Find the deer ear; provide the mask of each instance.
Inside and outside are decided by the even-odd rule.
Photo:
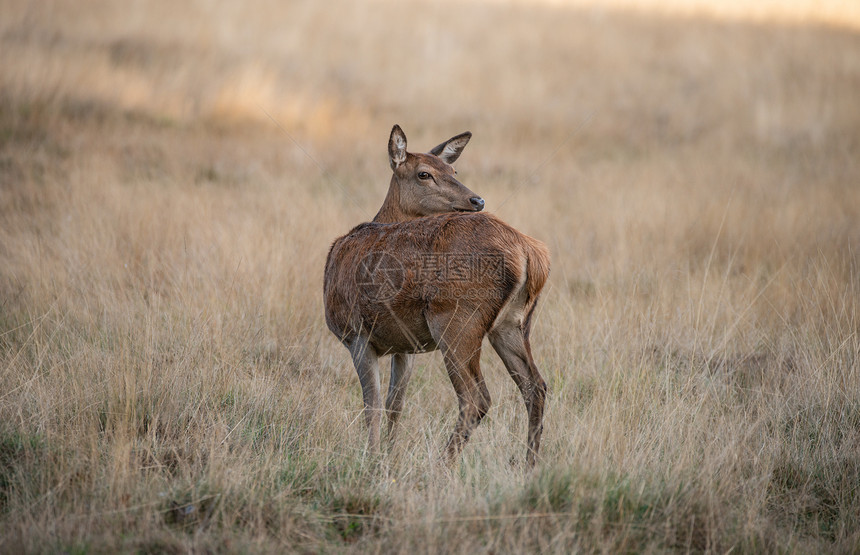
[[[406,161],[407,154],[406,149],[407,144],[406,137],[400,126],[395,124],[392,129],[388,145],[388,150],[391,168],[394,170]]]
[[[472,136],[471,132],[467,131],[452,138],[434,147],[429,153],[437,156],[445,162],[452,165],[459,157],[463,149],[467,144]]]

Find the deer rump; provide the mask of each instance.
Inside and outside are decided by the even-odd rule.
[[[395,223],[363,223],[333,243],[326,262],[324,296],[326,321],[330,330],[347,346],[363,334],[378,355],[427,352],[438,349],[441,342],[455,349],[458,343],[470,344],[462,334],[483,336],[502,322],[525,331],[527,341],[531,315],[540,292],[549,274],[549,253],[542,243],[519,232],[492,215],[484,213],[450,213]]]

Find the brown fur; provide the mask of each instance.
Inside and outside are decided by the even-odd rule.
[[[378,357],[392,354],[392,374],[386,406],[390,439],[402,408],[404,391],[412,368],[412,354],[440,349],[459,400],[460,416],[445,452],[453,459],[490,406],[490,397],[480,371],[479,360],[482,340],[487,335],[523,395],[529,414],[527,463],[533,466],[539,446],[546,386],[533,361],[529,341],[530,322],[540,293],[549,273],[549,254],[543,243],[522,234],[494,216],[477,212],[484,204],[455,178],[451,162],[455,161],[471,134],[458,135],[433,149],[430,154],[405,153],[405,136],[396,125],[389,143],[389,153],[394,173],[386,200],[373,222],[359,225],[332,244],[325,268],[324,297],[327,327],[349,348],[362,384],[371,449],[378,448],[381,406]],[[454,212],[471,208],[473,212]]]

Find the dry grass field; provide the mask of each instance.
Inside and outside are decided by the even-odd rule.
[[[0,1],[0,552],[610,552],[857,552],[860,548],[860,11],[849,2],[806,0],[709,10],[707,3],[613,2],[360,2],[38,2]],[[531,473],[523,468],[526,415],[520,395],[491,348],[484,351],[483,368],[495,403],[455,466],[440,465],[440,454],[456,416],[456,399],[438,353],[419,356],[396,446],[377,461],[366,455],[360,388],[347,352],[325,328],[321,273],[333,238],[372,218],[388,187],[387,137],[393,123],[401,123],[416,151],[468,129],[475,135],[457,165],[461,181],[486,199],[488,210],[549,245],[554,263],[532,334],[535,357],[550,387],[541,460]]]

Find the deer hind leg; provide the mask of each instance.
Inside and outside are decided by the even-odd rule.
[[[528,412],[528,445],[526,459],[528,467],[534,466],[539,448],[543,427],[542,423],[547,387],[533,360],[528,337],[528,318],[526,325],[522,326],[512,321],[502,322],[490,331],[488,337],[492,346],[502,360],[507,370],[520,390]]]
[[[378,355],[365,336],[359,336],[348,345],[362,388],[365,418],[368,430],[368,447],[371,452],[376,454],[379,450],[382,407]]]
[[[458,420],[446,446],[445,455],[449,462],[453,461],[460,452],[474,430],[489,410],[491,403],[490,395],[480,370],[480,358],[483,333],[469,318],[435,318],[428,322],[432,334],[442,352],[447,372],[458,398],[459,412]]]
[[[443,350],[443,355],[447,371],[458,397],[459,413],[458,420],[446,446],[446,457],[450,462],[458,455],[474,430],[487,413],[491,405],[491,400],[489,392],[480,371],[479,363],[481,346],[479,341],[477,344],[464,345],[456,350],[452,349]]]
[[[408,354],[394,354],[391,358],[391,374],[388,392],[385,405],[388,419],[388,437],[389,443],[393,443],[398,420],[402,412],[405,393],[408,382],[411,377],[414,364],[414,355]]]

